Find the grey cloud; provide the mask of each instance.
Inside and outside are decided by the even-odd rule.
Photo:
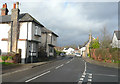
[[[118,16],[117,9],[117,3],[113,2],[112,3],[106,2],[93,2],[89,3],[85,2],[84,3],[76,2],[57,2],[57,0],[53,2],[21,2],[20,9],[21,9],[21,13],[25,13],[25,12],[29,13],[34,17],[41,23],[49,29],[53,30],[53,31],[59,35],[58,41],[58,45],[60,46],[70,44],[82,44],[86,41],[88,40],[89,33],[90,29],[95,37],[99,36],[100,30],[106,25],[109,29],[110,32],[113,33],[113,31],[117,29],[117,20]],[[10,7],[12,6],[11,4]]]

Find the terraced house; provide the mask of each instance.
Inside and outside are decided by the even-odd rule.
[[[32,62],[36,61],[36,60],[38,57],[38,48],[41,43],[45,38],[43,40],[41,37],[42,34],[41,33],[42,28],[44,28],[44,26],[29,14],[27,13],[20,14],[19,4],[18,2],[13,5],[13,9],[11,11],[11,15],[8,15],[8,11],[9,11],[7,7],[7,3],[3,4],[3,6],[1,10],[0,23],[0,49],[2,53],[2,54],[6,52],[17,52],[18,49],[21,49],[21,61],[22,63],[26,63],[31,61]]]

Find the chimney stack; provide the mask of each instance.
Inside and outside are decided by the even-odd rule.
[[[8,15],[9,10],[7,8],[7,4],[6,3],[2,5],[4,6],[1,8],[1,16]]]
[[[18,39],[19,39],[19,12],[20,12],[19,7],[18,7],[19,5],[18,5],[18,2],[13,4],[13,9],[11,11],[13,12],[11,13],[11,20],[12,22],[11,25],[13,26],[11,27],[11,34],[10,34],[11,35],[11,38],[9,38],[9,43],[10,43],[9,46],[11,45],[11,47],[9,47],[9,51],[11,52],[12,51],[12,52],[17,52],[17,44],[18,44]],[[17,7],[16,7],[17,6]],[[12,35],[11,34],[12,34]]]

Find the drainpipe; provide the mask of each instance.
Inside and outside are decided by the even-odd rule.
[[[26,49],[26,64],[28,61],[28,21],[27,23],[27,35],[26,46],[27,46]]]
[[[46,38],[45,49],[47,53],[47,32],[45,32],[46,34]]]
[[[13,20],[11,23],[11,32],[10,43],[10,52],[12,52],[12,36],[13,24]]]

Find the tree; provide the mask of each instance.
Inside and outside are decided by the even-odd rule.
[[[91,40],[90,47],[91,49],[95,49],[100,47],[99,41],[96,39],[92,41]]]
[[[102,48],[109,48],[110,47],[111,37],[111,36],[106,27],[104,27],[103,29],[102,27],[101,34],[101,38],[100,43]]]

